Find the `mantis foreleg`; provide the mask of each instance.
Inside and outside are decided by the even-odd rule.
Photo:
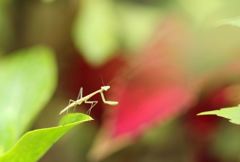
[[[105,104],[112,105],[113,106],[118,104],[118,102],[116,101],[108,101],[106,100],[103,92],[100,92],[102,100]]]

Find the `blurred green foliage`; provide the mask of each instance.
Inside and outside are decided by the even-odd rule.
[[[167,1],[164,3],[161,1],[127,1],[105,0],[95,1],[97,0],[90,0],[80,3],[80,8],[73,27],[73,37],[76,45],[80,52],[89,63],[96,66],[102,65],[112,58],[116,53],[118,51],[122,49],[128,53],[133,53],[137,51],[149,40],[159,24],[168,14],[173,15],[177,14],[189,22],[195,31],[206,36],[204,32],[206,33],[218,24],[223,20],[226,21],[238,16],[240,13],[235,7],[240,4],[237,0],[232,0],[227,2],[222,0],[214,0],[210,2],[206,0],[200,1],[183,0]],[[203,55],[211,55],[215,58],[215,54],[212,55],[211,51],[205,51],[210,49],[206,46],[200,46],[198,47],[206,50],[201,53],[207,53]],[[207,64],[210,65],[208,61],[209,57],[203,58],[200,59],[206,59]],[[204,38],[200,38],[200,40],[206,41],[209,37]],[[192,62],[197,59],[193,57]],[[218,51],[214,51],[218,56]],[[210,56],[210,62],[213,60]],[[227,38],[221,38],[225,40]]]
[[[157,27],[160,23],[162,18],[163,11],[160,11],[157,7],[153,6],[146,6],[133,4],[123,3],[119,3],[117,7],[118,15],[119,29],[119,33],[121,41],[123,45],[123,46],[128,53],[132,52],[133,53],[138,51],[143,45],[149,41],[153,33],[153,31],[155,31]]]
[[[13,29],[11,25],[11,19],[9,9],[11,7],[10,3],[11,5],[10,1],[3,0],[1,1],[0,2],[0,53],[10,46],[10,42],[12,41],[13,37]]]
[[[73,27],[73,34],[74,41],[76,45],[80,52],[89,63],[96,66],[102,65],[112,58],[122,47],[129,52],[136,52],[139,47],[140,47],[149,40],[153,32],[159,23],[159,20],[161,20],[161,11],[159,8],[152,6],[147,7],[142,5],[123,2],[117,2],[113,0],[91,0],[80,3],[80,8]]]
[[[81,6],[80,12],[79,12],[74,26],[73,35],[74,40],[76,45],[83,53],[82,53],[84,57],[87,61],[93,65],[101,65],[107,61],[116,51],[118,48],[118,40],[117,18],[114,11],[112,0],[90,0],[86,1],[82,1]]]
[[[227,124],[225,123],[218,129],[213,139],[212,144],[213,153],[217,156],[219,156],[226,161],[239,161],[240,141],[239,135],[240,133],[239,127],[240,126]]]
[[[216,25],[218,27],[220,27],[226,25],[230,25],[234,27],[238,27],[239,29],[240,25],[240,16],[236,16],[238,17],[227,18],[229,19],[223,19],[217,22]]]
[[[0,132],[5,132],[0,134],[0,147],[2,151],[10,148],[18,139],[23,132],[27,129],[30,124],[48,101],[52,95],[56,87],[57,75],[55,59],[54,60],[53,52],[47,48],[43,47],[35,47],[23,50],[13,53],[7,57],[3,58],[0,63],[0,99],[1,97],[0,108],[1,112],[0,116]]]

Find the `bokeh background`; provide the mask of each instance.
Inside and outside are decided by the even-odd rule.
[[[240,131],[239,126],[229,124],[226,120],[211,116],[195,116],[199,112],[237,105],[240,99],[240,9],[240,2],[235,0],[128,0],[0,0],[0,60],[16,51],[32,47],[39,44],[46,46],[55,51],[55,56],[58,73],[57,87],[51,99],[34,120],[31,129],[46,127],[53,125],[59,120],[59,111],[67,105],[69,99],[76,99],[80,87],[83,87],[84,96],[106,85],[110,85],[111,89],[106,93],[108,99],[119,101],[119,106],[110,107],[103,104],[99,96],[94,97],[93,100],[99,100],[99,104],[94,108],[91,114],[95,121],[77,127],[58,142],[51,149],[40,161],[45,162],[59,161],[74,162],[100,161],[109,162],[203,162],[240,162]],[[78,110],[84,112],[88,110],[88,105],[83,105]]]

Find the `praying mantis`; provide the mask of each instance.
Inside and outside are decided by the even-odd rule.
[[[60,111],[59,115],[60,115],[69,110],[70,109],[82,104],[83,103],[87,104],[91,104],[91,106],[87,112],[89,114],[90,114],[92,109],[98,102],[99,101],[89,101],[89,99],[95,95],[100,93],[103,103],[107,104],[108,105],[114,106],[118,104],[118,102],[116,101],[108,101],[106,100],[103,92],[108,91],[110,88],[110,86],[101,86],[101,88],[100,89],[95,91],[88,95],[83,97],[83,88],[81,87],[76,101],[75,101],[71,99],[69,101],[69,105],[64,108],[64,109]]]

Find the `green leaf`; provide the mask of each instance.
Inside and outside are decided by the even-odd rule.
[[[63,117],[64,123],[63,125],[60,125],[56,127],[46,128],[27,132],[14,146],[1,157],[0,156],[0,161],[3,162],[35,162],[41,158],[53,144],[72,128],[77,125],[84,122],[92,120],[93,119],[89,116],[84,114],[77,113],[73,113],[75,114],[69,114]]]
[[[54,59],[53,53],[50,49],[43,47],[36,47],[32,48],[23,50],[13,53],[0,61],[0,113],[0,150],[4,151],[11,147],[22,134],[26,130],[33,120],[48,101],[52,95],[55,89],[56,85],[57,78],[55,58]]]
[[[112,0],[89,0],[85,1],[82,1],[81,8],[77,16],[74,26],[73,31],[73,35],[74,41],[77,47],[80,51],[83,56],[89,63],[93,65],[98,66],[103,64],[111,58],[118,48],[118,43],[117,22],[114,11],[114,6]]]
[[[197,114],[198,115],[216,115],[220,117],[222,117],[228,119],[229,119],[230,122],[234,124],[240,125],[240,105],[239,105],[235,107],[223,108],[224,109],[210,111],[204,112]]]

